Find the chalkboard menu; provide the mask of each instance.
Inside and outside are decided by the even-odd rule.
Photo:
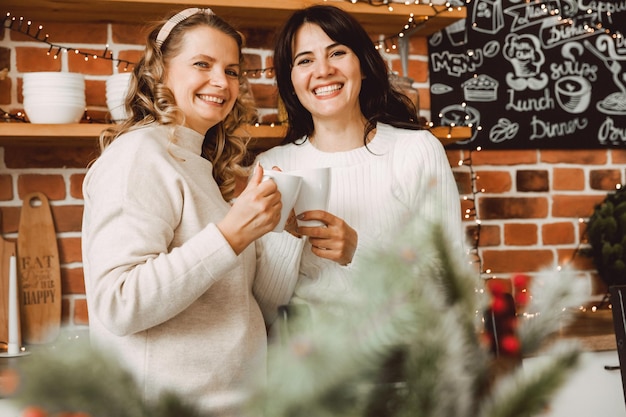
[[[472,126],[472,137],[449,146],[455,148],[511,149],[585,149],[626,146],[626,1],[570,0],[472,0],[466,4],[468,17],[428,37],[432,120],[437,125]]]

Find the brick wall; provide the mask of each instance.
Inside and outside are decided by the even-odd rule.
[[[507,278],[520,272],[532,275],[543,268],[555,268],[571,262],[592,281],[594,294],[602,295],[606,290],[598,281],[591,261],[574,255],[584,239],[584,220],[591,214],[593,207],[617,184],[623,183],[626,151],[467,151],[449,150],[448,156],[458,182],[463,208],[470,211],[466,223],[468,236],[473,236],[480,219],[480,230],[478,251],[485,277]],[[82,209],[81,185],[87,164],[96,156],[95,141],[79,146],[55,145],[6,145],[0,148],[0,204],[2,237],[16,240],[22,197],[32,191],[42,191],[50,198],[56,228],[62,266],[63,306],[63,323],[69,327],[83,328],[88,325],[81,261],[80,232]],[[22,73],[34,71],[67,71],[84,73],[86,80],[88,116],[96,121],[106,119],[105,82],[107,76],[125,69],[114,61],[102,59],[89,59],[70,53],[48,54],[48,46],[13,31],[5,30],[0,36],[0,108],[13,114],[22,109],[21,80]],[[115,24],[74,24],[47,22],[33,22],[43,25],[52,42],[101,56],[105,45],[118,58],[136,63],[140,55],[146,28],[139,26]],[[426,39],[411,39],[409,74],[418,90],[421,114],[430,120]],[[276,89],[271,72],[254,72],[249,78],[262,122],[276,121]],[[247,29],[246,67],[250,69],[270,68],[272,64],[270,46],[273,33]],[[392,69],[400,71],[399,55],[385,54]]]

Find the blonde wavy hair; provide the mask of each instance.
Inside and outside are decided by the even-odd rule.
[[[199,13],[191,16],[175,26],[161,46],[157,45],[156,38],[160,29],[168,20],[158,23],[150,32],[144,54],[138,64],[134,67],[125,101],[127,119],[106,129],[100,134],[99,145],[101,152],[123,133],[155,123],[170,126],[171,142],[175,141],[174,133],[177,126],[184,121],[184,115],[176,103],[172,92],[164,83],[166,61],[179,54],[184,35],[193,27],[205,25],[219,30],[235,39],[239,47],[239,62],[243,64],[242,50],[245,42],[244,36],[221,18],[213,14]],[[213,176],[219,187],[223,197],[227,201],[231,200],[234,196],[237,179],[248,175],[249,169],[243,165],[247,152],[247,144],[250,138],[236,135],[235,131],[243,124],[252,122],[256,115],[253,101],[247,81],[242,71],[239,76],[240,90],[233,109],[225,119],[207,131],[202,148],[202,156],[213,164]]]

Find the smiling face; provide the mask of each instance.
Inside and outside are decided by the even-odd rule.
[[[185,115],[185,126],[203,134],[209,129],[225,119],[233,107],[239,93],[239,49],[237,43],[233,38],[217,29],[206,26],[197,26],[184,35],[180,53],[169,60],[165,66],[165,85],[172,91],[177,105]]]
[[[344,120],[348,117],[361,117],[359,101],[359,95],[361,88],[362,75],[359,59],[350,48],[334,41],[316,24],[304,23],[297,32],[293,44],[293,56],[291,78],[295,92],[302,105],[312,114],[313,120],[328,119],[339,119]]]

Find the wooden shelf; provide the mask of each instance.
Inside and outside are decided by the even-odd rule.
[[[264,28],[275,29],[280,26],[293,11],[315,4],[331,4],[346,10],[356,17],[370,34],[397,35],[408,22],[411,13],[415,22],[419,26],[413,34],[417,36],[427,36],[457,21],[466,17],[466,7],[456,7],[449,10],[443,5],[433,5],[392,3],[392,12],[386,7],[375,7],[363,2],[354,3],[344,0],[195,0],[192,4],[198,7],[209,7],[215,12],[236,26],[242,28]],[[8,12],[15,17],[32,21],[35,26],[42,22],[103,22],[144,24],[158,20],[190,5],[188,1],[180,0],[7,0],[3,0],[2,9],[3,16]]]
[[[16,123],[0,123],[0,146],[13,145],[80,146],[95,146],[95,140],[107,125],[101,124],[35,124],[14,122]],[[249,147],[254,150],[264,150],[279,144],[286,131],[286,126],[282,125],[271,126],[267,125],[256,126],[252,125],[243,128],[242,134],[249,134],[253,139]],[[431,128],[430,131],[445,145],[470,138],[472,133],[470,127],[453,127],[440,126]]]

